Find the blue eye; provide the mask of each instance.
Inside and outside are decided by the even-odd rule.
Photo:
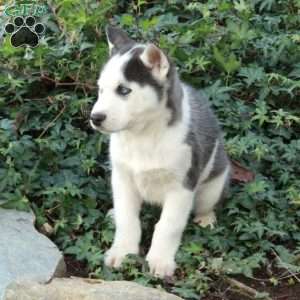
[[[127,95],[132,91],[131,89],[126,87],[122,85],[120,85],[116,88],[118,89],[116,90],[118,94],[123,96]]]

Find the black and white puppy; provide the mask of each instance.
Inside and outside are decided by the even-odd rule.
[[[112,185],[116,231],[113,245],[106,254],[105,264],[112,267],[119,267],[127,254],[138,254],[141,232],[139,216],[142,202],[146,201],[163,206],[161,216],[155,228],[150,249],[146,257],[152,274],[160,277],[171,276],[176,268],[175,255],[180,243],[182,235],[192,209],[195,216],[194,221],[203,226],[213,225],[216,221],[214,208],[219,201],[229,180],[230,164],[224,149],[221,133],[216,119],[207,102],[199,92],[179,80],[175,67],[163,51],[153,44],[140,44],[130,39],[122,30],[109,26],[106,31],[110,52],[110,58],[103,68],[98,82],[99,88],[99,97],[92,110],[90,118],[92,127],[99,131],[110,134],[110,155],[112,167]]]

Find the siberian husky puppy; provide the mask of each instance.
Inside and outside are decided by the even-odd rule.
[[[146,44],[137,43],[131,39],[120,29],[108,26],[106,31],[110,54],[110,58],[103,68],[98,81],[99,95],[90,115],[91,126],[96,130],[110,134],[110,156],[112,168],[112,187],[116,230],[113,244],[106,254],[105,265],[118,268],[127,254],[138,254],[141,235],[141,227],[139,217],[142,202],[145,201],[160,205],[162,209],[160,219],[156,225],[150,249],[146,257],[152,274],[159,277],[172,276],[176,267],[175,255],[190,214],[194,212],[194,221],[203,226],[213,225],[216,219],[214,209],[229,182],[230,165],[223,146],[222,136],[217,120],[205,99],[200,93],[180,80],[174,65],[164,52],[152,43]]]

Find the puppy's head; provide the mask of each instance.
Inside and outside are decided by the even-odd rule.
[[[110,52],[110,58],[103,68],[98,81],[99,92],[97,102],[95,103],[90,116],[92,127],[97,130],[110,133],[117,132],[131,128],[146,120],[148,116],[152,115],[158,111],[161,107],[165,92],[170,65],[166,55],[158,47],[153,44],[139,44],[129,38],[125,32],[118,28],[109,26],[106,30],[107,39]]]

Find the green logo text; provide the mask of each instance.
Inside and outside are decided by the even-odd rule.
[[[18,4],[14,4],[5,8],[4,13],[4,15],[11,17],[20,16],[34,16],[39,17],[46,14],[48,10],[47,6],[33,3],[20,3]]]

